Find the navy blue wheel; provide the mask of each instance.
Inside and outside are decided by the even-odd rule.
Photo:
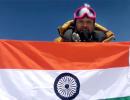
[[[54,85],[54,90],[57,96],[63,100],[71,100],[75,98],[79,93],[80,87],[80,83],[77,77],[74,75],[70,73],[64,73],[60,74],[55,80]]]

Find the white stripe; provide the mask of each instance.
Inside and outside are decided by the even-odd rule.
[[[53,87],[56,77],[62,73],[67,72],[71,73],[78,77],[78,78],[80,82],[80,91],[78,95],[75,99],[76,100],[93,100],[106,98],[110,98],[117,97],[126,96],[130,95],[130,88],[128,76],[128,67],[123,67],[125,68],[117,68],[92,70],[74,70],[76,71],[70,70],[26,70],[22,70],[16,69],[18,70],[8,69],[1,69],[0,72],[0,100],[46,100],[60,100],[55,93]],[[7,99],[2,99],[5,98]]]
[[[130,88],[130,67],[129,67],[128,72],[128,82]],[[130,46],[129,48],[129,66],[130,66]]]

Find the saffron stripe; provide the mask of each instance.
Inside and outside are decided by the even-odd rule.
[[[48,70],[82,70],[101,69],[117,67],[124,67],[129,65],[129,45],[130,43],[84,43],[65,43],[45,42],[41,42],[21,41],[15,41],[5,40],[1,40],[0,43],[0,69],[29,69]]]

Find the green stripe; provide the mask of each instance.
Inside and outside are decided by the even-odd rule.
[[[115,98],[103,99],[104,100],[130,100],[130,96],[126,96],[128,97],[121,97]]]

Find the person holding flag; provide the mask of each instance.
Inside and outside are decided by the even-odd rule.
[[[62,26],[58,27],[58,30],[60,37],[56,38],[55,41],[60,42],[107,42],[111,41],[115,39],[114,33],[110,31],[106,28],[97,23],[96,22],[96,13],[93,8],[90,7],[90,5],[86,4],[83,6],[82,6],[79,8],[74,12],[74,19],[69,21],[65,22]]]

